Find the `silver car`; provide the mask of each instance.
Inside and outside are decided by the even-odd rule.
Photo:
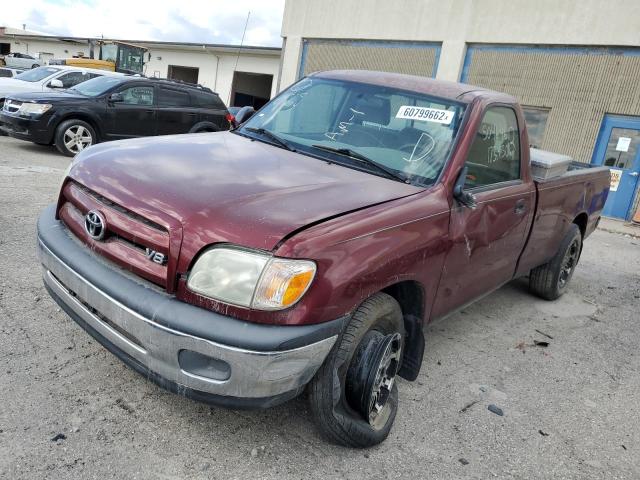
[[[10,53],[4,56],[4,61],[6,66],[10,67],[26,69],[36,68],[41,65],[41,61],[30,55],[21,53]]]
[[[26,71],[12,78],[0,78],[0,106],[2,106],[6,98],[14,94],[33,92],[44,92],[59,89],[67,89],[85,81],[99,76],[108,75],[114,75],[121,76],[122,74],[110,71],[68,66],[45,66]]]
[[[5,67],[0,67],[0,78],[12,78],[18,75],[19,74],[24,72],[24,70],[22,69],[9,68]]]

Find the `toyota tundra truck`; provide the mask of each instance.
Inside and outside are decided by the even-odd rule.
[[[306,392],[320,431],[331,441],[351,447],[368,447],[386,439],[399,409],[398,376],[413,382],[423,364],[425,324],[444,317],[518,277],[528,277],[532,293],[551,301],[566,292],[586,239],[597,226],[610,187],[609,170],[571,164],[565,172],[545,178],[532,176],[528,138],[522,111],[515,98],[486,89],[413,76],[365,71],[330,71],[307,76],[270,101],[233,131],[120,141],[97,145],[79,153],[66,172],[56,203],[43,210],[37,225],[38,247],[47,291],[70,317],[124,363],[162,387],[195,400],[232,408],[271,407]]]

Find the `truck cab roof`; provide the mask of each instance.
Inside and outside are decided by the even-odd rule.
[[[418,76],[387,72],[359,70],[333,70],[314,73],[310,77],[350,81],[384,87],[392,87],[465,103],[470,103],[475,99],[480,97],[492,102],[511,103],[517,103],[516,97],[481,87],[460,83]]]

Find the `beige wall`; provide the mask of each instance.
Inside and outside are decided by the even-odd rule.
[[[437,78],[458,81],[464,57],[466,43],[545,44],[573,45],[640,46],[640,0],[534,0],[402,0],[390,2],[386,0],[287,0],[281,35],[286,38],[281,83],[281,89],[296,81],[303,38],[379,39],[442,42]]]
[[[424,76],[432,76],[434,70],[436,58],[436,49],[427,44],[427,48],[398,48],[399,44],[379,43],[372,45],[365,42],[345,42],[333,40],[317,40],[307,44],[307,54],[303,74],[332,69],[355,69],[385,71]]]
[[[579,161],[590,163],[602,120],[605,114],[640,115],[640,56],[630,56],[599,54],[580,54],[568,50],[561,53],[550,50],[535,51],[483,50],[474,49],[466,82],[505,92],[515,96],[524,105],[550,108],[549,115],[541,148],[569,155]]]
[[[236,62],[237,55],[232,53],[223,53],[210,49],[205,49],[198,51],[189,51],[161,48],[151,45],[147,45],[152,56],[146,67],[146,75],[153,76],[157,71],[161,77],[167,77],[169,65],[199,68],[199,83],[219,93],[221,99],[228,105],[232,86],[233,73]],[[241,54],[238,60],[237,71],[267,74],[275,76],[270,95],[275,95],[277,84],[280,58],[278,54],[262,55]]]
[[[49,41],[25,39],[21,39],[12,37],[0,37],[0,43],[11,43],[11,52],[25,53],[38,58],[40,54],[51,54],[49,55],[43,55],[43,59],[54,58],[61,58],[70,57],[82,52],[87,56],[89,55],[89,48],[88,44],[75,43],[69,42]]]

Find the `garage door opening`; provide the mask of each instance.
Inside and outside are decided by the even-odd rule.
[[[230,106],[235,106],[240,107],[247,106],[251,106],[257,110],[270,100],[273,77],[272,75],[244,72],[235,72],[233,80]]]
[[[189,67],[169,65],[168,70],[168,78],[171,79],[178,80],[194,84],[198,84],[199,69],[194,67]]]

